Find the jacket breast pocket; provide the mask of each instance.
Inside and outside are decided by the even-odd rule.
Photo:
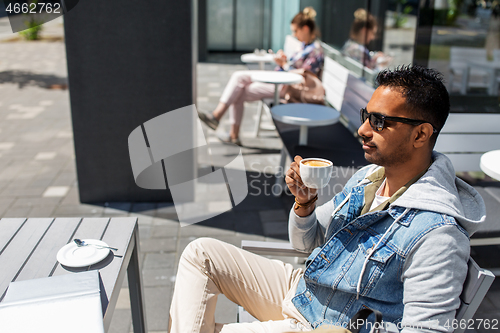
[[[367,296],[383,276],[391,270],[398,270],[398,264],[391,265],[392,259],[395,255],[395,250],[386,244],[381,244],[374,250],[379,238],[365,234],[359,240],[357,248],[352,253],[350,259],[343,268],[345,272],[344,278],[346,285],[343,286],[351,290],[350,291],[356,293],[356,291],[360,276],[362,273],[360,295]],[[367,260],[364,272],[363,268]]]

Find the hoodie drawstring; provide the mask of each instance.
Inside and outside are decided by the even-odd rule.
[[[357,297],[355,298],[359,299],[359,295],[361,287],[362,278],[364,274],[365,270],[370,258],[376,250],[381,243],[383,239],[387,236],[389,232],[396,223],[404,216],[409,212],[410,208],[406,208],[404,212],[393,221],[393,222],[373,248],[371,248],[367,251],[368,255],[365,260],[363,264],[362,268],[357,285],[356,289],[357,293]]]

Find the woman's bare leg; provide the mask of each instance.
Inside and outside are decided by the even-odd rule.
[[[233,139],[238,139],[239,137],[240,125],[238,124],[232,124],[231,126],[230,133],[230,137]]]
[[[229,106],[225,103],[221,102],[219,102],[216,108],[212,113],[213,117],[219,121],[223,116],[227,110]]]

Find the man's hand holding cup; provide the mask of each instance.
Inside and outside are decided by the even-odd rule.
[[[296,155],[286,174],[285,181],[292,194],[295,196],[295,212],[300,216],[307,216],[314,210],[317,197],[317,190],[327,185],[330,179],[333,167],[333,163],[327,160],[319,158],[312,158],[304,159],[300,156]]]

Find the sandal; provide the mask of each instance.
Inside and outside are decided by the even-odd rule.
[[[219,121],[211,114],[200,112],[198,110],[198,116],[200,120],[206,124],[206,125],[214,130],[216,130],[219,124]]]

